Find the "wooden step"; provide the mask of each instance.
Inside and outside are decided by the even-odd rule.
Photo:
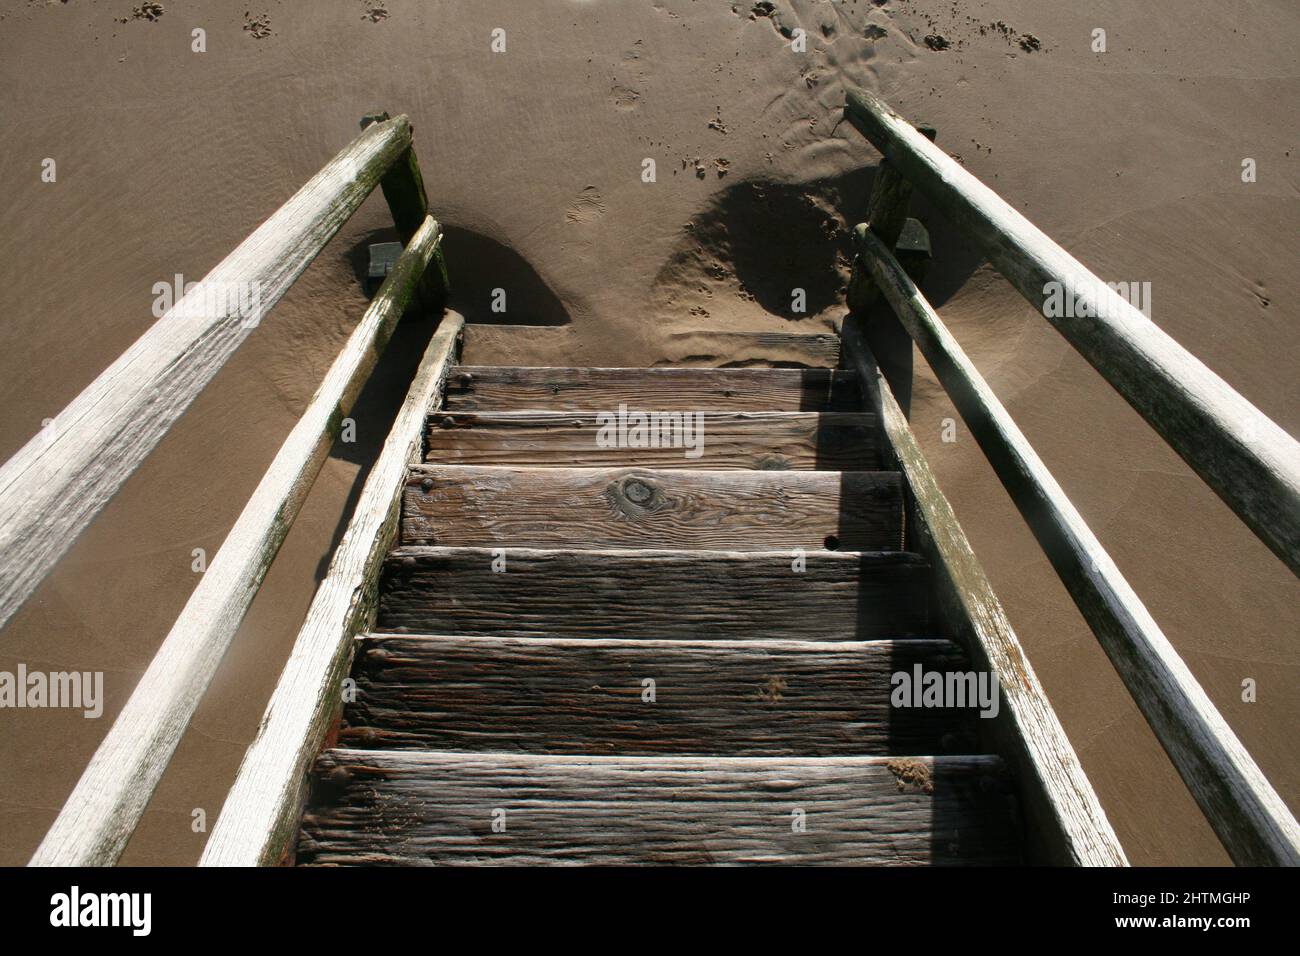
[[[862,551],[901,549],[903,518],[902,482],[897,472],[802,472],[528,468],[426,465],[411,469],[404,492],[400,542],[405,545],[554,547],[711,549],[715,550],[838,549]]]
[[[397,548],[389,557],[381,581],[377,631],[524,637],[563,637],[848,640],[927,636],[929,567],[918,555],[902,552],[757,552],[641,550],[558,550],[410,547]]]
[[[607,467],[630,466],[719,470],[748,469],[845,471],[881,468],[875,415],[840,412],[700,412],[701,421],[690,415],[688,432],[673,426],[660,429],[662,447],[628,447],[635,442],[653,443],[653,438],[628,430],[621,440],[612,424],[620,410],[615,408],[602,412],[438,412],[429,417],[425,461],[448,464],[553,467]],[[644,410],[685,417],[688,413],[652,409]]]
[[[956,646],[943,640],[851,642],[779,641],[699,641],[485,638],[374,634],[360,639],[353,676],[358,687],[355,702],[346,706],[340,746],[552,754],[713,754],[735,756],[913,754],[968,752],[976,746],[975,710],[891,706],[891,676],[896,673],[967,671],[969,666]]]
[[[309,864],[741,864],[1004,864],[1018,861],[1020,841],[1013,803],[1000,761],[995,756],[780,758],[742,757],[592,757],[335,750],[324,753],[313,772],[314,788],[298,846],[298,862]]]
[[[454,369],[448,380],[444,409],[452,411],[547,410],[553,411],[616,410],[621,404],[640,409],[709,411],[861,411],[863,407],[855,373],[820,369],[578,368],[461,366]]]

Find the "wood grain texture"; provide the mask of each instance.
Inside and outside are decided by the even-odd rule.
[[[799,548],[864,551],[902,549],[902,495],[900,475],[893,472],[799,472],[528,468],[425,465],[411,470],[404,493],[401,542],[405,545],[478,546],[700,549],[758,551]]]
[[[950,221],[962,228],[997,268],[1098,371],[1242,519],[1299,576],[1300,572],[1300,444],[1176,341],[918,131],[872,92],[850,89],[845,116]],[[1045,307],[1053,287],[1076,304],[1069,316]]]
[[[585,757],[461,754],[336,750],[324,754],[313,775],[317,786],[298,846],[299,861],[318,865],[559,864],[998,864],[1018,861],[1018,833],[1002,767],[996,757],[872,758]],[[493,831],[494,810],[506,828]],[[803,833],[793,825],[802,813]]]
[[[313,600],[289,658],[202,855],[200,865],[275,865],[292,845],[301,806],[306,772],[318,753],[341,705],[340,685],[350,666],[354,635],[372,628],[377,600],[377,582],[383,557],[397,535],[402,481],[409,465],[419,457],[422,428],[427,411],[439,402],[464,324],[462,316],[447,312],[429,345],[388,437],[364,485],[352,518]]]
[[[375,635],[361,640],[353,675],[357,682],[356,702],[345,707],[340,747],[422,749],[474,752],[616,755],[682,754],[743,756],[965,753],[975,747],[975,710],[890,706],[891,675],[899,671],[968,671],[964,657],[951,642],[925,639],[869,642],[762,641],[647,641]]]
[[[901,553],[805,552],[806,571],[794,571],[797,555],[792,552],[649,551],[618,550],[594,551],[505,549],[495,556],[492,549],[405,547],[390,556],[382,582],[378,629],[385,631],[521,637],[565,637],[852,640],[927,636],[927,564],[913,555]],[[495,558],[504,558],[504,573],[491,570]]]
[[[998,676],[1003,704],[997,720],[986,721],[999,752],[1008,760],[1020,794],[1032,856],[1041,861],[1067,865],[1127,866],[1124,852],[1033,669],[956,516],[854,320],[850,318],[843,327],[845,354],[859,374],[868,408],[879,414],[890,466],[900,469],[909,488],[908,546],[921,552],[933,565],[933,599],[942,634],[962,645],[978,670],[991,670]]]
[[[454,370],[449,380],[445,407],[449,412],[521,410],[571,411],[617,409],[620,403],[641,409],[720,411],[861,411],[861,400],[854,373],[821,369],[573,368],[461,366]]]
[[[289,530],[349,412],[414,295],[425,268],[441,240],[441,226],[427,217],[389,273],[239,516],[32,859],[32,865],[104,865],[114,863],[127,843]]]
[[[7,621],[277,301],[373,189],[382,174],[410,144],[410,125],[405,116],[368,127],[181,299],[0,469],[0,627]]]
[[[1300,865],[1300,826],[1216,708],[1101,544],[943,322],[881,242],[867,232],[857,237],[872,277],[936,373],[1163,746],[1234,861],[1242,865]]]
[[[879,460],[875,418],[864,414],[787,412],[702,413],[702,444],[698,457],[686,457],[690,440],[683,439],[676,447],[627,447],[627,443],[602,439],[603,417],[593,412],[461,412],[431,414],[426,442],[426,461],[450,464],[555,467],[597,467],[638,466],[658,468],[800,470],[844,471],[877,469]],[[617,417],[618,408],[607,411]]]

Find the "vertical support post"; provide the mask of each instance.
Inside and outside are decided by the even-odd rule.
[[[847,298],[851,321],[860,328],[904,414],[910,416],[913,367],[912,339],[876,289],[859,254],[854,260]],[[928,266],[930,238],[918,220],[907,218],[912,186],[886,158],[881,160],[869,204],[868,221],[858,228],[868,228],[892,251],[896,251],[899,259],[914,281],[918,282]],[[933,142],[936,134],[935,128],[919,126],[918,130]]]
[[[429,214],[427,196],[413,143],[392,165],[380,181],[380,188],[389,207],[401,242],[406,246]],[[434,316],[440,315],[450,290],[449,278],[441,245],[435,251],[424,273],[417,293],[420,304]],[[362,130],[373,123],[389,120],[389,115],[385,112],[364,115],[360,122]]]

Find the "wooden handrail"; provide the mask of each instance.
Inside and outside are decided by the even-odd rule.
[[[354,636],[374,625],[379,569],[396,536],[404,480],[409,466],[419,459],[427,414],[440,406],[446,380],[456,356],[464,319],[449,312],[431,341],[378,459],[368,476],[345,535],[336,550],[327,575],[317,591],[253,743],[249,748],[201,858],[201,866],[253,866],[278,864],[294,842],[308,770],[324,742],[343,702],[338,692],[351,664]]]
[[[1126,856],[1005,612],[912,431],[888,379],[869,346],[857,316],[851,316],[841,329],[846,367],[856,370],[863,393],[879,420],[886,466],[902,473],[910,492],[908,548],[924,555],[931,562],[938,599],[935,612],[979,669],[995,673],[1004,703],[1005,722],[993,721],[991,731],[1001,753],[1025,783],[1022,805],[1033,841],[1041,843],[1045,859],[1057,865],[1092,866],[1127,866]]]
[[[432,218],[426,218],[398,259],[262,479],[32,859],[31,865],[110,865],[116,861],[139,820],[342,427],[342,423],[416,291],[424,272],[440,245],[442,229]]]
[[[265,315],[410,146],[411,128],[406,116],[369,126],[180,300],[0,469],[0,628],[11,617]]]
[[[980,250],[1149,423],[1189,465],[1296,574],[1300,576],[1300,444],[1206,366],[923,135],[879,97],[865,90],[849,90],[845,116],[942,214],[972,237]],[[1044,307],[1056,294],[1073,305],[1066,316]]]
[[[1300,865],[1300,826],[1224,720],[1095,536],[939,317],[886,246],[865,224],[853,233],[862,264],[940,380],[1187,785],[1230,855],[1239,864]]]

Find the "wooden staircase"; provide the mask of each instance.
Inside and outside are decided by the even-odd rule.
[[[446,307],[450,281],[406,116],[366,115],[361,132],[0,469],[0,627],[11,618],[247,336],[374,189],[382,191],[403,249],[246,505],[30,861],[35,866],[108,866],[118,861],[379,356],[408,310],[437,323],[387,438],[372,465],[199,862],[202,867],[359,862],[1012,862],[1121,867],[1128,859],[1018,637],[908,422],[914,346],[926,358],[1231,858],[1240,865],[1300,865],[1300,826],[917,284],[931,252],[927,231],[907,213],[915,185],[1296,574],[1300,574],[1300,444],[968,171],[874,93],[850,86],[842,116],[880,151],[865,222],[856,226],[846,314],[837,334],[736,333],[750,341],[852,370],[456,368],[465,317]],[[993,678],[1001,703],[992,716],[891,706],[892,677],[918,669]],[[707,450],[604,440],[612,411],[625,408],[701,414]],[[1054,290],[1068,292],[1074,309],[1057,310]],[[228,289],[260,289],[252,304]]]
[[[891,707],[891,674],[972,669],[959,647],[935,635],[930,566],[906,548],[904,484],[898,472],[880,471],[882,434],[851,372],[775,369],[569,369],[457,367],[450,374],[443,409],[429,415],[423,464],[410,467],[402,498],[400,528],[380,581],[376,631],[360,637],[337,743],[317,759],[296,853],[301,864],[768,863],[983,864],[1019,862],[1023,848],[1017,800],[1000,757],[980,752],[975,710]],[[650,412],[703,412],[702,454],[688,458],[682,447],[604,447],[599,428],[621,405]]]

